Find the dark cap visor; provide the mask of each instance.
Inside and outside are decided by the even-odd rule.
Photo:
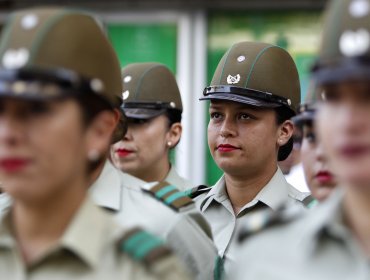
[[[312,74],[314,79],[318,85],[337,83],[342,81],[355,80],[370,80],[370,61],[367,59],[360,60],[362,59],[358,57],[354,58],[343,59],[339,61],[331,62],[320,62],[316,63],[312,69]]]
[[[148,119],[153,118],[162,114],[166,112],[166,109],[154,109],[136,108],[122,108],[123,111],[128,118],[143,119]]]
[[[276,108],[282,106],[286,106],[290,108],[289,100],[285,98],[272,94],[268,92],[264,92],[250,89],[231,86],[217,85],[219,86],[212,86],[205,88],[203,92],[203,96],[198,100],[227,100],[246,104],[257,107],[268,108]]]
[[[267,108],[276,108],[282,106],[282,105],[267,102],[247,97],[229,93],[217,93],[215,94],[214,94],[199,98],[199,100],[220,100],[231,101],[245,104],[256,107]]]
[[[307,111],[302,113],[301,113],[293,117],[292,120],[294,124],[294,125],[299,127],[303,126],[303,125],[311,122],[312,123],[315,119],[315,111]]]

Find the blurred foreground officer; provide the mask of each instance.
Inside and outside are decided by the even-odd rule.
[[[216,163],[224,172],[224,176],[211,188],[199,187],[190,194],[196,201],[197,205],[211,225],[214,238],[220,256],[227,261],[235,261],[236,237],[235,232],[241,223],[251,211],[266,207],[276,210],[283,204],[291,202],[302,201],[305,196],[287,183],[277,164],[277,160],[284,160],[292,150],[292,142],[293,124],[289,119],[296,114],[293,108],[299,104],[300,98],[300,87],[296,66],[288,53],[279,47],[263,43],[242,42],[232,46],[219,63],[210,86],[204,90],[204,96],[200,100],[210,100],[209,114],[210,120],[208,127],[208,143],[210,151]]]
[[[95,205],[87,196],[89,174],[96,161],[107,152],[112,134],[118,121],[113,108],[119,106],[121,89],[119,64],[113,50],[92,16],[70,10],[46,8],[27,10],[15,13],[5,27],[0,44],[0,172],[4,190],[14,201],[0,216],[0,274],[3,279],[187,279],[176,261],[162,245],[160,240],[139,229],[131,230],[124,234],[122,229],[115,224],[109,215]]]
[[[188,189],[193,186],[178,174],[170,162],[169,155],[171,150],[175,148],[179,142],[182,134],[181,117],[183,111],[181,97],[174,75],[171,72],[166,66],[158,63],[137,63],[129,65],[122,70],[123,92],[123,102],[122,109],[128,118],[128,130],[123,139],[112,146],[112,159],[115,166],[119,169],[145,182],[166,181],[171,184],[182,190]]]
[[[169,148],[168,141],[174,147],[179,140],[181,133],[181,101],[178,89],[174,77],[166,67],[157,63],[142,63],[130,65],[123,70],[124,91],[123,96],[126,102],[122,107],[129,120],[127,135],[122,140],[113,146],[113,156],[118,166],[134,174],[138,173],[139,178],[116,169],[108,159],[96,169],[96,180],[90,188],[95,201],[101,206],[111,211],[119,223],[125,226],[141,226],[164,239],[166,243],[184,263],[193,277],[200,280],[213,279],[217,258],[217,251],[213,243],[211,231],[207,222],[195,206],[194,202],[177,188],[176,171],[170,169],[168,154]],[[157,180],[161,183],[148,183],[141,179]]]
[[[330,4],[326,19],[323,41],[319,58],[313,70],[313,74],[321,88],[322,101],[318,109],[317,122],[318,134],[333,170],[337,176],[340,188],[304,218],[290,224],[286,227],[278,225],[247,242],[239,259],[237,276],[231,279],[352,279],[361,280],[370,279],[370,118],[370,2],[366,0],[333,0]],[[279,220],[275,219],[274,224],[279,224]],[[286,220],[283,216],[280,221]],[[263,246],[264,250],[259,250]]]
[[[337,185],[337,180],[332,170],[329,165],[325,151],[321,142],[318,138],[315,126],[317,111],[317,101],[315,101],[315,91],[311,90],[307,95],[306,101],[300,105],[297,116],[292,118],[296,128],[302,136],[301,143],[301,159],[304,172],[304,176],[308,187],[312,195],[312,200],[308,205],[309,209],[313,207],[319,202],[321,202],[328,198]]]

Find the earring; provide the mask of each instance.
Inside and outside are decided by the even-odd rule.
[[[167,146],[170,147],[172,147],[172,142],[168,141],[170,142],[167,142]]]
[[[98,150],[94,149],[93,149],[89,151],[87,155],[87,156],[89,160],[89,161],[93,162],[97,161],[100,157],[100,152]]]

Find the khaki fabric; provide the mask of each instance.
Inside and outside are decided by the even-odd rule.
[[[370,259],[366,256],[352,233],[343,221],[342,199],[343,195],[340,189],[326,201],[320,204],[313,210],[306,212],[306,216],[287,225],[278,225],[246,240],[240,247],[237,264],[235,268],[236,272],[231,279],[254,279],[265,280],[269,279],[280,280],[291,280],[295,279],[306,280],[321,280],[334,279],[338,280],[351,279],[361,280],[370,279]]]
[[[176,170],[172,165],[167,177],[163,180],[177,187],[180,191],[184,191],[191,188],[195,187],[192,183],[179,175]]]
[[[120,249],[120,240],[124,234],[123,230],[117,225],[109,215],[99,208],[88,198],[80,208],[60,240],[57,244],[33,263],[26,266],[21,257],[11,228],[10,217],[10,208],[2,213],[0,220],[0,271],[1,279],[13,280],[21,280],[26,279],[33,280],[74,279],[169,279],[188,279],[174,257],[166,257],[149,267],[144,266],[144,263],[134,261]]]
[[[219,256],[223,257],[225,261],[225,270],[228,274],[230,270],[230,265],[236,261],[236,251],[238,246],[235,233],[238,231],[243,220],[247,219],[249,213],[262,207],[268,207],[276,211],[282,205],[288,203],[294,203],[297,201],[302,201],[308,194],[301,193],[292,186],[287,183],[280,169],[278,169],[272,178],[268,183],[257,195],[254,199],[243,207],[237,216],[235,216],[232,206],[225,189],[225,180],[223,176],[212,188],[208,193],[201,194],[195,198],[196,204],[211,226],[212,232]]]
[[[142,190],[149,184],[137,178],[118,170],[108,161],[107,161],[101,175],[91,187],[91,194],[98,205],[111,210],[116,220],[121,224],[127,227],[137,226],[141,226],[152,233],[161,237],[165,240],[167,245],[185,262],[188,269],[196,279],[213,279],[213,273],[215,261],[217,257],[217,251],[211,239],[211,231],[208,224],[196,208],[194,204],[181,208],[178,213],[161,202]]]

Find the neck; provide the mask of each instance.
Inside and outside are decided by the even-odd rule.
[[[253,200],[256,196],[271,179],[276,171],[276,166],[274,171],[267,172],[263,172],[262,174],[251,176],[246,177],[238,176],[231,176],[225,173],[225,178],[226,188],[228,195],[230,201],[233,207],[234,212],[236,216],[245,205]]]
[[[141,170],[136,173],[136,174],[132,173],[132,175],[146,182],[160,182],[164,180],[167,176],[170,170],[171,165],[170,164],[168,158],[163,158],[165,159],[158,162],[153,166],[152,166],[147,170]]]
[[[356,237],[364,251],[367,256],[370,257],[370,221],[369,217],[370,209],[370,192],[365,193],[354,188],[352,189],[346,189],[344,200],[344,209],[347,223]]]
[[[74,215],[81,205],[86,195],[86,186],[82,187],[77,185],[71,185],[62,192],[45,198],[41,201],[25,202],[15,200],[12,210],[11,217],[14,230],[20,250],[27,265],[38,258],[56,244],[66,230]]]

